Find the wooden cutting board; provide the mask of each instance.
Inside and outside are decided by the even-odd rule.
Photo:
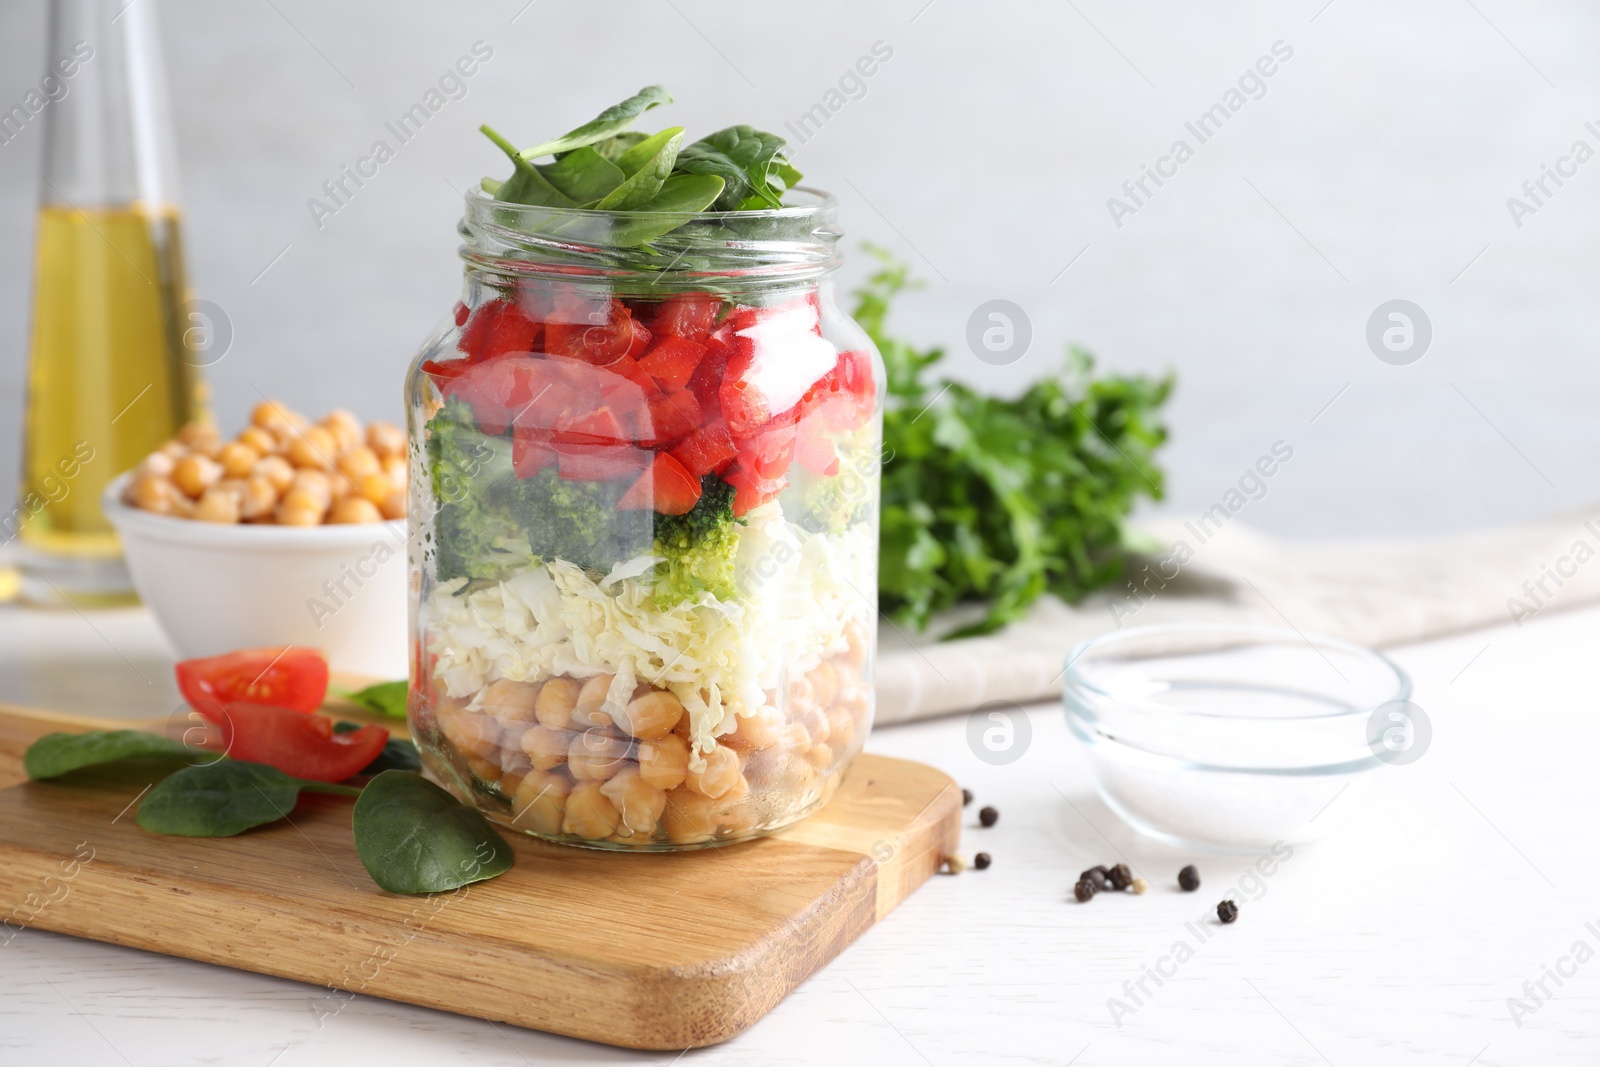
[[[20,755],[35,738],[51,731],[130,727],[126,720],[96,722],[0,705],[0,901],[19,904],[0,920],[0,944],[22,927],[34,927],[303,981],[327,989],[316,1011],[336,1015],[355,993],[377,996],[626,1047],[667,1050],[715,1044],[748,1028],[929,877],[958,846],[961,792],[945,774],[919,763],[862,754],[828,805],[793,829],[755,842],[677,854],[618,854],[550,845],[508,831],[517,859],[512,870],[498,879],[430,897],[400,897],[377,889],[354,854],[348,799],[307,794],[288,821],[222,839],[159,838],[136,828],[134,801],[156,778],[150,766],[127,764],[81,771],[49,782],[26,782]],[[356,719],[348,706],[329,710]]]

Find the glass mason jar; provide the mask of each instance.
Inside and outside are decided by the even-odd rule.
[[[410,724],[428,773],[495,822],[550,840],[603,848],[673,850],[752,838],[792,824],[827,800],[872,725],[883,365],[868,337],[835,303],[836,200],[797,189],[783,209],[671,215],[517,206],[469,193],[462,222],[465,291],[451,321],[424,345],[408,373],[413,598]]]

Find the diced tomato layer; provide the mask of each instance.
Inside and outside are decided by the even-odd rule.
[[[672,335],[667,335],[659,338],[639,361],[640,367],[668,390],[683,389],[688,383],[706,351],[706,345]]]
[[[555,448],[558,475],[563,479],[585,481],[607,481],[635,474],[645,466],[649,453],[643,450],[623,445],[557,444]]]
[[[475,310],[462,328],[457,347],[473,362],[480,362],[513,353],[529,353],[536,351],[542,328],[540,323],[533,321],[513,302],[501,298],[481,305]]]
[[[563,421],[561,431],[552,436],[552,442],[558,445],[571,444],[600,444],[611,445],[621,443],[625,438],[622,426],[614,412],[609,407],[603,406],[578,416]]]
[[[467,306],[464,302],[458,301],[455,305],[453,311],[454,322],[457,327],[463,326],[466,322],[469,316],[470,312]]]
[[[837,363],[837,351],[820,333],[820,323],[815,306],[802,300],[773,309],[742,309],[728,320],[735,326],[731,356],[721,380],[719,395],[721,410],[734,436],[748,435],[776,415],[796,405]]]
[[[558,369],[548,361],[525,355],[509,355],[472,365],[440,386],[447,397],[459,397],[471,406],[480,429],[486,434],[503,434],[512,423],[550,426],[569,398]]]
[[[518,428],[514,431],[512,443],[512,465],[516,477],[523,479],[534,477],[545,469],[556,463],[556,453],[546,437],[535,430]]]
[[[312,781],[339,782],[354,776],[375,759],[389,741],[388,730],[372,724],[341,733],[335,732],[330,718],[282,707],[235,702],[222,707],[217,720],[227,755],[235,760],[266,764],[295,777]]]
[[[715,419],[690,435],[671,449],[671,453],[689,472],[697,477],[702,477],[706,474],[721,471],[731,463],[737,454],[737,448],[722,419]]]
[[[803,467],[815,474],[826,477],[836,475],[841,464],[834,441],[824,432],[824,427],[816,417],[803,419],[799,428],[796,457]]]
[[[639,439],[640,443],[656,447],[688,437],[700,427],[703,421],[703,413],[693,393],[686,390],[680,390],[652,399],[649,404],[649,424]]]
[[[680,462],[667,453],[656,453],[650,465],[625,492],[616,505],[617,510],[652,510],[663,515],[682,515],[693,509],[702,492],[701,481],[690,474]]]
[[[662,303],[651,322],[653,332],[659,335],[668,335],[694,342],[703,342],[712,331],[722,305],[721,299],[711,294],[682,294],[670,298]]]
[[[797,430],[793,415],[787,418],[781,416],[770,421],[754,435],[736,439],[739,465],[760,479],[775,479],[784,475],[795,455]]]
[[[775,498],[788,485],[787,478],[763,479],[735,463],[721,475],[735,489],[732,511],[736,517],[741,517],[753,509]]]
[[[625,357],[636,357],[645,351],[650,341],[650,331],[634,319],[626,307],[615,300],[605,305],[569,302],[566,306],[558,306],[545,326],[545,349],[548,354],[582,360],[596,366],[607,366]]]
[[[290,709],[297,713],[310,713],[320,707],[328,687],[329,670],[325,655],[319,650],[295,645],[241,650],[217,656],[180,661],[175,669],[178,686],[185,700],[204,717],[216,722],[227,705],[237,702],[272,705]]]

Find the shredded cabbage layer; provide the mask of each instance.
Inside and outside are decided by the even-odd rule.
[[[577,678],[614,674],[607,699],[626,704],[639,681],[674,692],[689,712],[695,769],[718,735],[734,730],[734,715],[753,715],[785,681],[845,649],[845,630],[853,619],[873,619],[877,538],[871,522],[858,522],[836,533],[810,533],[785,520],[775,500],[751,511],[739,531],[734,598],[723,600],[710,593],[663,608],[653,594],[659,557],[643,555],[619,564],[603,577],[561,559],[533,563],[498,583],[462,593],[465,577],[437,585],[427,600],[428,650],[436,656],[435,678],[452,698],[470,698],[495,679],[536,682],[561,674]]]

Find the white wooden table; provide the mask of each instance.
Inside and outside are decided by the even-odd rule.
[[[1435,729],[1430,750],[1412,766],[1385,768],[1373,802],[1335,839],[1294,852],[1243,906],[1240,920],[1200,943],[1185,923],[1202,918],[1252,861],[1192,856],[1138,837],[1098,800],[1056,705],[1032,708],[1032,748],[1012,766],[992,768],[968,752],[961,717],[879,731],[870,748],[943,766],[976,793],[963,848],[993,855],[991,870],[934,879],[743,1037],[681,1057],[685,1064],[1265,1064],[1600,1064],[1600,773],[1600,722],[1594,683],[1600,656],[1600,610],[1588,610],[1398,650]],[[676,1056],[628,1052],[360,996],[318,1028],[320,991],[302,984],[29,930],[0,949],[0,1064],[225,1064],[231,1067],[374,1064],[671,1063]],[[153,714],[174,702],[166,648],[141,611],[43,615],[0,607],[0,699],[108,713]],[[1080,868],[1122,858],[1146,874],[1152,891],[1073,904],[1069,890]],[[1195,895],[1176,890],[1175,871],[1194,860],[1206,882]],[[996,828],[976,827],[981,803],[1002,811]],[[1161,961],[1184,939],[1193,958]],[[1113,1022],[1111,997],[1133,1008]],[[1145,977],[1158,963],[1170,978]]]

